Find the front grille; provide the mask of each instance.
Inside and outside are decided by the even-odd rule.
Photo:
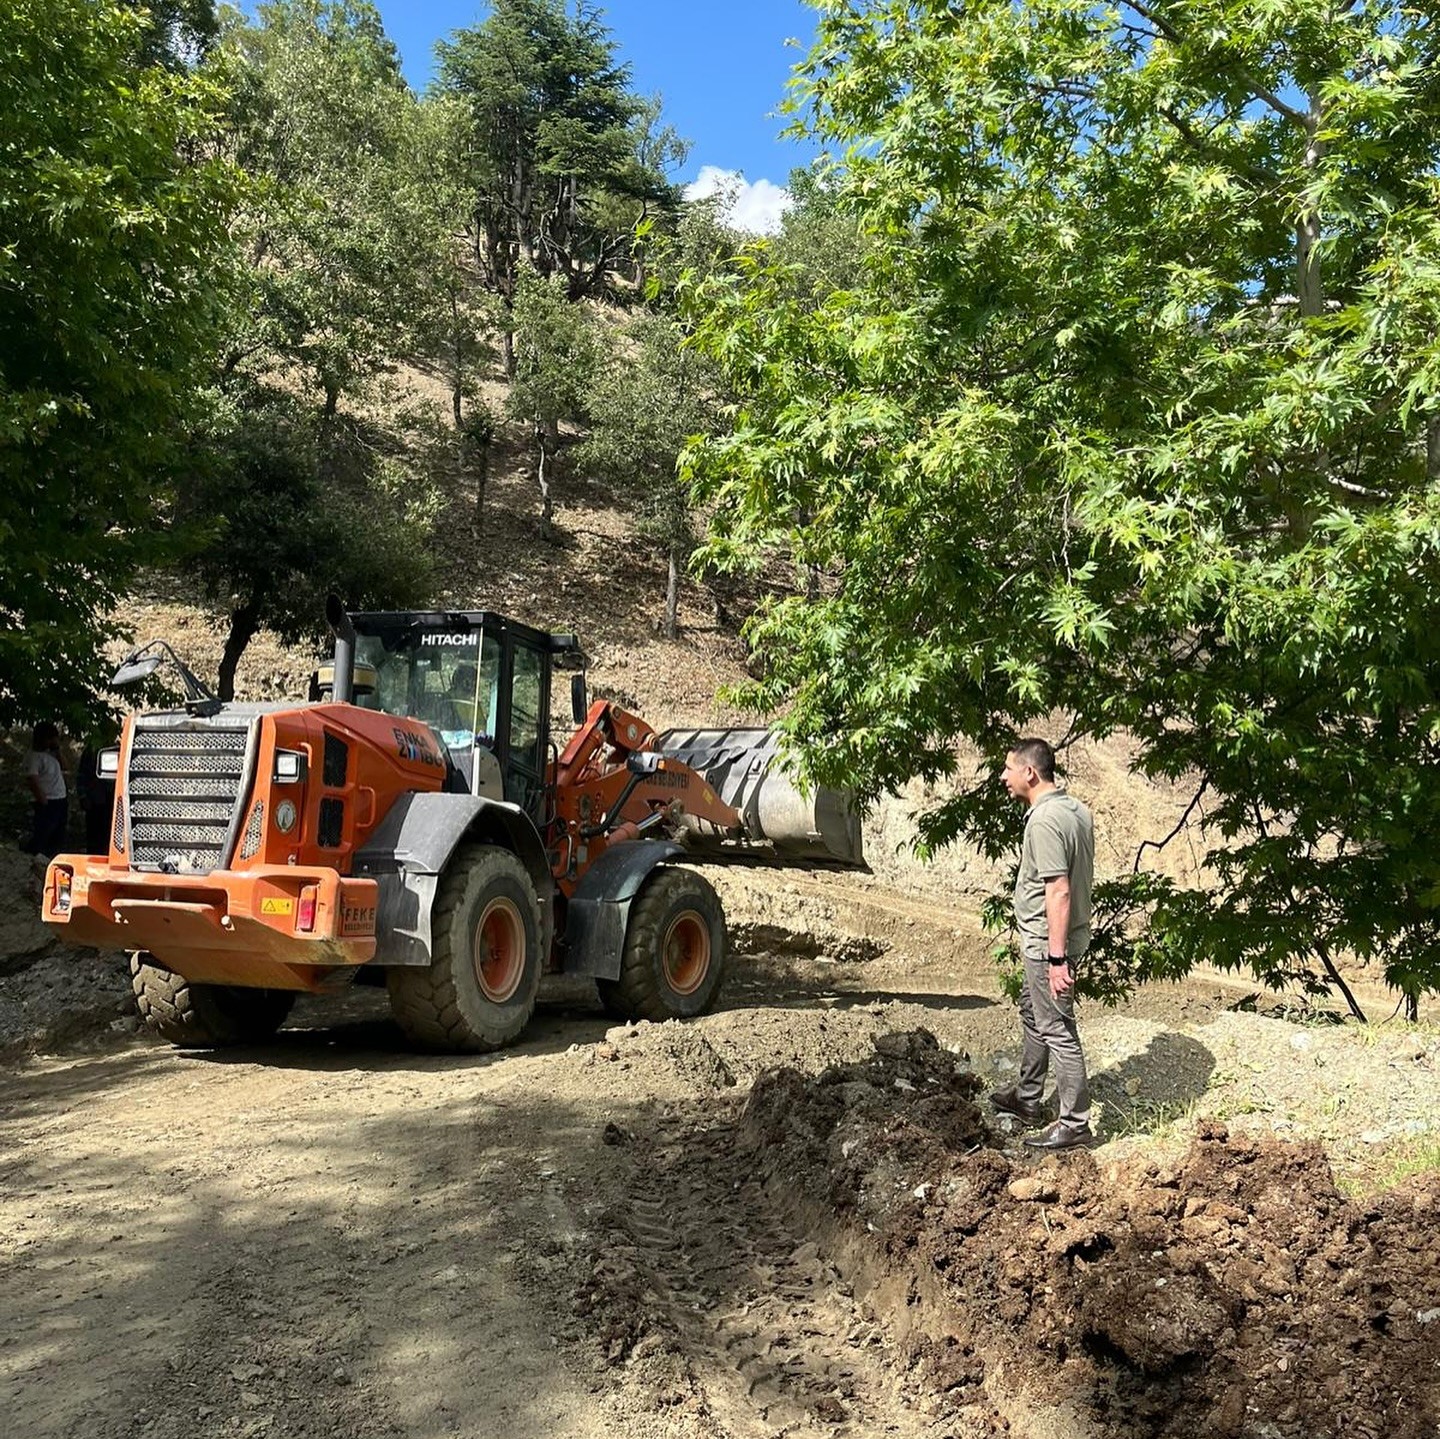
[[[202,875],[226,864],[237,807],[245,785],[250,744],[250,728],[137,728],[132,736],[127,777],[131,866],[136,869]]]
[[[130,794],[136,798],[154,796],[164,799],[197,797],[203,798],[215,792],[214,776],[203,778],[193,778],[171,774],[159,775],[147,774],[133,777],[130,782]]]
[[[125,802],[123,798],[117,799],[114,810],[112,837],[113,847],[117,853],[123,854],[126,848]]]
[[[257,800],[252,808],[241,844],[240,859],[250,859],[260,850],[263,834],[263,825],[265,809],[263,801]]]

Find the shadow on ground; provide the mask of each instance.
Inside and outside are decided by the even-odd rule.
[[[1091,1076],[1092,1100],[1102,1107],[1097,1131],[1107,1140],[1140,1133],[1152,1133],[1184,1116],[1207,1091],[1216,1066],[1214,1056],[1204,1044],[1185,1034],[1167,1032],[1153,1036],[1145,1050]]]

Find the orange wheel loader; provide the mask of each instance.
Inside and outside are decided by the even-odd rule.
[[[725,916],[713,887],[686,859],[863,866],[858,822],[843,794],[801,792],[775,767],[776,737],[764,730],[656,732],[608,700],[588,703],[580,644],[489,612],[348,613],[333,599],[326,613],[335,636],[334,664],[317,672],[307,704],[221,705],[181,666],[191,697],[182,709],[134,715],[98,766],[117,786],[108,855],[58,855],[47,870],[42,917],[74,944],[128,950],[140,1014],[159,1035],[187,1048],[257,1042],[278,1029],[298,993],[332,992],[354,982],[385,983],[397,1022],[414,1044],[436,1051],[485,1051],[514,1041],[529,1022],[542,973],[592,975],[606,1009],[619,1018],[695,1017],[715,1005],[728,964]],[[569,668],[575,729],[561,750],[550,735],[552,677]],[[115,683],[148,675],[172,652],[159,642],[131,655]]]

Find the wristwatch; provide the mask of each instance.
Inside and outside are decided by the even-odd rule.
[[[1057,955],[1047,953],[1048,963],[1053,966],[1056,966],[1068,964],[1068,955],[1065,954]]]

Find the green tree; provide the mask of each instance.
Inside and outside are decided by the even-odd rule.
[[[142,43],[141,54],[148,60],[182,69],[194,66],[207,52],[219,34],[219,20],[215,0],[142,0],[127,0],[128,5],[142,14],[147,20],[147,33]]]
[[[779,231],[770,241],[769,252],[773,264],[790,267],[798,290],[816,304],[835,292],[849,289],[860,276],[868,240],[834,173],[826,163],[792,171],[787,185],[793,201],[782,216]]]
[[[767,605],[749,630],[765,666],[751,702],[780,706],[813,774],[853,781],[871,798],[911,777],[949,775],[959,735],[998,757],[1016,733],[1060,712],[1074,736],[1135,735],[1143,774],[1194,780],[1218,883],[1212,893],[1184,892],[1144,872],[1104,892],[1115,923],[1091,973],[1103,992],[1204,959],[1251,966],[1268,981],[1324,982],[1341,951],[1375,957],[1410,1002],[1440,987],[1440,767],[1440,468],[1437,58],[1429,13],[1393,3],[1314,5],[1291,0],[1161,0],[1114,6],[1063,0],[888,0],[864,8],[827,0],[797,98],[814,136],[846,157],[837,197],[862,220],[868,249],[855,285],[814,306],[762,252],[694,294],[700,340],[741,396],[735,427],[689,457],[716,507],[711,557],[737,567],[792,547],[826,579],[817,593]],[[930,844],[964,835],[994,855],[1014,844],[1016,820],[984,780],[927,816]]]
[[[575,463],[629,490],[640,501],[641,531],[661,544],[669,562],[662,632],[673,640],[678,634],[679,577],[696,544],[695,508],[689,486],[677,473],[678,457],[687,442],[717,427],[720,396],[713,367],[696,351],[683,347],[683,332],[671,317],[645,312],[633,320],[610,362],[597,375],[588,402],[590,426],[586,441],[576,450]]]
[[[109,614],[138,563],[153,556],[158,519],[216,330],[215,277],[235,187],[233,174],[203,154],[220,97],[206,80],[148,63],[148,19],[131,7],[106,0],[36,0],[6,9],[0,58],[0,427],[0,725],[54,713],[79,721],[103,675],[103,642],[116,630]]]
[[[404,607],[425,599],[433,578],[424,536],[439,512],[439,493],[404,463],[403,451],[389,435],[345,414],[328,420],[284,391],[257,389],[218,408],[181,501],[180,519],[194,530],[209,526],[208,540],[191,554],[186,567],[228,619],[229,627],[217,678],[220,698],[233,699],[237,667],[252,637],[265,626],[293,645],[323,632],[325,596],[335,590],[356,608]]]
[[[533,447],[536,484],[541,498],[541,534],[548,542],[558,542],[559,534],[554,525],[553,479],[559,451],[561,422],[580,420],[586,413],[593,381],[605,355],[595,316],[585,307],[568,300],[563,280],[557,276],[547,278],[524,266],[517,276],[513,315],[515,350],[515,376],[505,404],[510,415],[529,425]]]
[[[450,153],[457,142],[454,106],[420,104],[401,78],[396,52],[369,0],[278,0],[258,7],[254,20],[229,14],[214,63],[230,87],[229,151],[252,179],[230,257],[236,302],[215,370],[215,414],[193,444],[194,475],[179,513],[201,533],[185,562],[230,624],[218,679],[222,698],[233,695],[235,672],[252,637],[264,625],[295,642],[323,624],[323,595],[334,588],[354,604],[399,605],[423,598],[431,575],[424,553],[437,501],[419,453],[407,457],[403,423],[377,383],[406,360],[435,358],[450,372],[457,414],[475,344],[454,242],[462,222]]]
[[[257,8],[255,23],[235,15],[222,38],[220,68],[233,94],[229,126],[235,160],[256,182],[237,237],[239,278],[248,289],[247,301],[235,310],[234,333],[221,367],[226,379],[243,370],[254,378],[284,369],[302,374],[319,389],[326,414],[335,414],[343,394],[358,394],[422,343],[417,335],[444,281],[448,232],[460,219],[439,214],[431,180],[436,136],[400,73],[397,54],[369,0],[274,0]]]
[[[642,233],[646,297],[660,310],[679,315],[682,283],[692,286],[735,261],[747,244],[746,238],[726,221],[727,196],[719,194],[684,202],[673,223],[663,228],[650,226]]]
[[[469,105],[472,122],[470,231],[475,262],[510,316],[524,268],[560,277],[571,300],[600,294],[617,264],[631,259],[635,227],[650,213],[674,210],[679,198],[665,171],[683,152],[673,132],[659,124],[657,106],[632,92],[628,67],[619,61],[600,9],[584,0],[571,11],[563,0],[495,0],[490,16],[479,27],[460,31],[439,46],[439,87]],[[514,374],[512,329],[504,328],[507,370]]]
[[[492,340],[499,319],[495,297],[486,289],[463,236],[471,201],[468,154],[470,123],[468,107],[456,97],[441,92],[429,94],[421,103],[416,118],[419,193],[431,211],[427,234],[433,250],[424,260],[424,272],[430,279],[411,322],[418,352],[439,368],[450,394],[452,419],[459,447],[465,452],[467,436],[484,430],[490,418],[482,409],[467,426],[465,405],[476,400],[477,382],[494,355]],[[483,446],[469,448],[477,454],[488,452],[488,438]],[[483,504],[483,478],[479,488],[479,504]]]

